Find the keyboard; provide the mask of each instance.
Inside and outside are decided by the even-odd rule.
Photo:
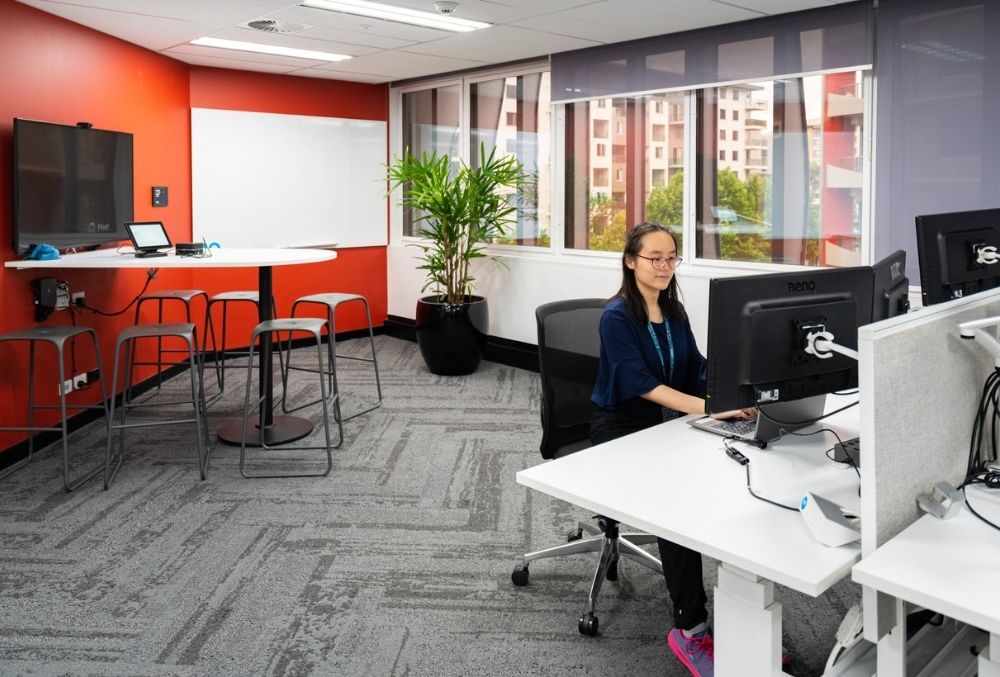
[[[721,434],[731,435],[738,437],[752,437],[756,434],[757,424],[757,419],[728,419],[724,420],[716,420],[706,425]]]

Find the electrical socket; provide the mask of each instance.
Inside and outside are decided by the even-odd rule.
[[[68,295],[65,291],[61,289],[57,291],[55,299],[54,310],[63,310],[69,307],[70,300]]]
[[[68,379],[60,385],[59,392],[60,397],[65,394],[72,392],[74,388],[74,379]]]
[[[71,295],[71,302],[74,306],[79,307],[85,307],[85,292],[81,291],[80,292],[76,292]]]
[[[73,389],[78,390],[85,387],[88,382],[88,373],[82,373],[73,377]]]

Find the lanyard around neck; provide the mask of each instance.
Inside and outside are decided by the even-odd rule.
[[[663,324],[666,333],[669,355],[669,377],[667,377],[667,369],[661,347],[660,343],[653,327],[652,322],[647,322],[647,328],[651,337],[661,365],[661,373],[667,378],[666,385],[669,385],[673,380],[675,356],[671,330],[668,322],[665,317]]]

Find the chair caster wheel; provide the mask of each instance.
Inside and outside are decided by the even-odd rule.
[[[583,529],[578,527],[577,529],[569,531],[566,538],[567,542],[571,542],[582,539],[583,533]]]
[[[511,580],[514,585],[521,587],[526,586],[529,581],[529,571],[527,565],[516,565],[511,575]]]
[[[580,619],[578,625],[578,629],[581,634],[592,637],[596,636],[598,633],[598,618],[590,612],[586,612]]]

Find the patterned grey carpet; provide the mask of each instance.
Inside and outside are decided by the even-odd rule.
[[[528,588],[513,587],[509,577],[522,552],[557,544],[571,525],[589,514],[515,484],[515,471],[539,463],[538,375],[487,362],[471,377],[438,377],[428,374],[414,344],[382,336],[377,340],[385,401],[382,408],[346,423],[346,438],[328,478],[248,480],[238,474],[238,448],[215,443],[207,482],[198,481],[189,426],[148,428],[130,435],[130,453],[109,492],[95,479],[71,495],[63,493],[56,447],[45,450],[29,466],[0,484],[0,675],[347,675],[424,676],[457,675],[687,675],[662,641],[671,617],[663,580],[631,563],[624,563],[618,583],[606,583],[598,607],[602,634],[587,639],[576,632],[597,557],[586,555],[534,563]],[[839,620],[859,593],[846,581],[816,600],[781,588],[775,593],[784,606],[785,643],[795,656],[791,669],[798,675],[820,675]],[[368,364],[340,361],[342,388],[348,412],[375,392]],[[211,428],[240,414],[244,373],[232,370],[226,397],[210,410]],[[73,437],[80,459],[103,458],[103,425],[92,424]],[[271,452],[266,459],[286,468],[321,468],[320,452]],[[299,372],[289,390],[317,390],[314,376]],[[365,340],[340,343],[345,354],[364,354]],[[166,388],[179,393],[188,383],[186,374],[170,382]],[[706,585],[714,585],[715,564],[707,561]],[[169,416],[167,407],[145,415]]]

